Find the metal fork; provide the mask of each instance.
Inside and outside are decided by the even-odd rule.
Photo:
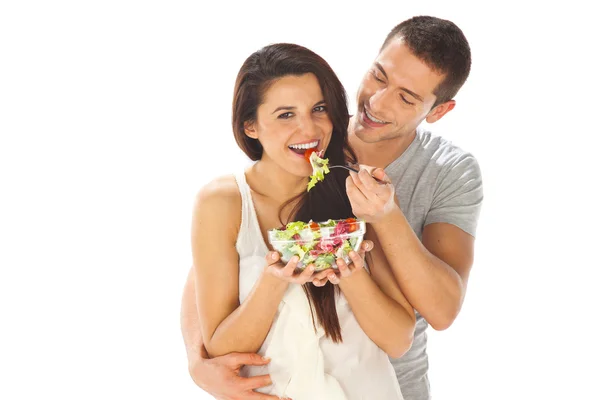
[[[360,173],[358,172],[360,171],[348,165],[332,165],[327,167],[330,169],[333,168],[343,168],[356,173]],[[375,180],[380,184],[386,184],[388,183],[377,178],[373,177],[374,181]]]

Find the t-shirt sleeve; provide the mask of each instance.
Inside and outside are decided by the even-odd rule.
[[[483,190],[481,172],[477,161],[471,154],[465,154],[452,163],[449,170],[441,180],[439,186],[435,189],[432,205],[426,217],[424,226],[433,223],[451,223],[471,235],[475,236],[479,216],[483,199]]]

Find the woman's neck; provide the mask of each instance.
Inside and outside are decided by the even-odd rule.
[[[307,178],[294,175],[282,168],[270,159],[263,158],[257,162],[249,169],[248,174],[249,184],[253,191],[260,195],[276,201],[278,203],[282,203],[301,193],[306,190],[307,184]]]

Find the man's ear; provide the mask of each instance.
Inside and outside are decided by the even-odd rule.
[[[247,122],[244,122],[244,131],[247,136],[254,139],[258,139],[258,135],[256,131],[254,122],[249,121],[245,121]]]
[[[429,113],[426,118],[427,123],[433,123],[437,121],[442,118],[445,114],[449,112],[454,108],[456,103],[455,100],[450,100],[446,102],[438,105],[433,109]]]

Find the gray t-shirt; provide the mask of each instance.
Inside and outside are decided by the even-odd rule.
[[[440,222],[453,224],[475,237],[477,222],[483,198],[481,171],[475,158],[451,143],[419,127],[415,139],[401,156],[390,164],[385,170],[394,185],[401,209],[418,238],[422,239],[423,228],[428,224]],[[426,331],[428,324],[418,312],[413,344],[407,353],[398,359],[390,358],[395,370],[405,400],[430,400],[430,389],[427,375],[428,367],[428,357],[426,352],[427,338]]]

